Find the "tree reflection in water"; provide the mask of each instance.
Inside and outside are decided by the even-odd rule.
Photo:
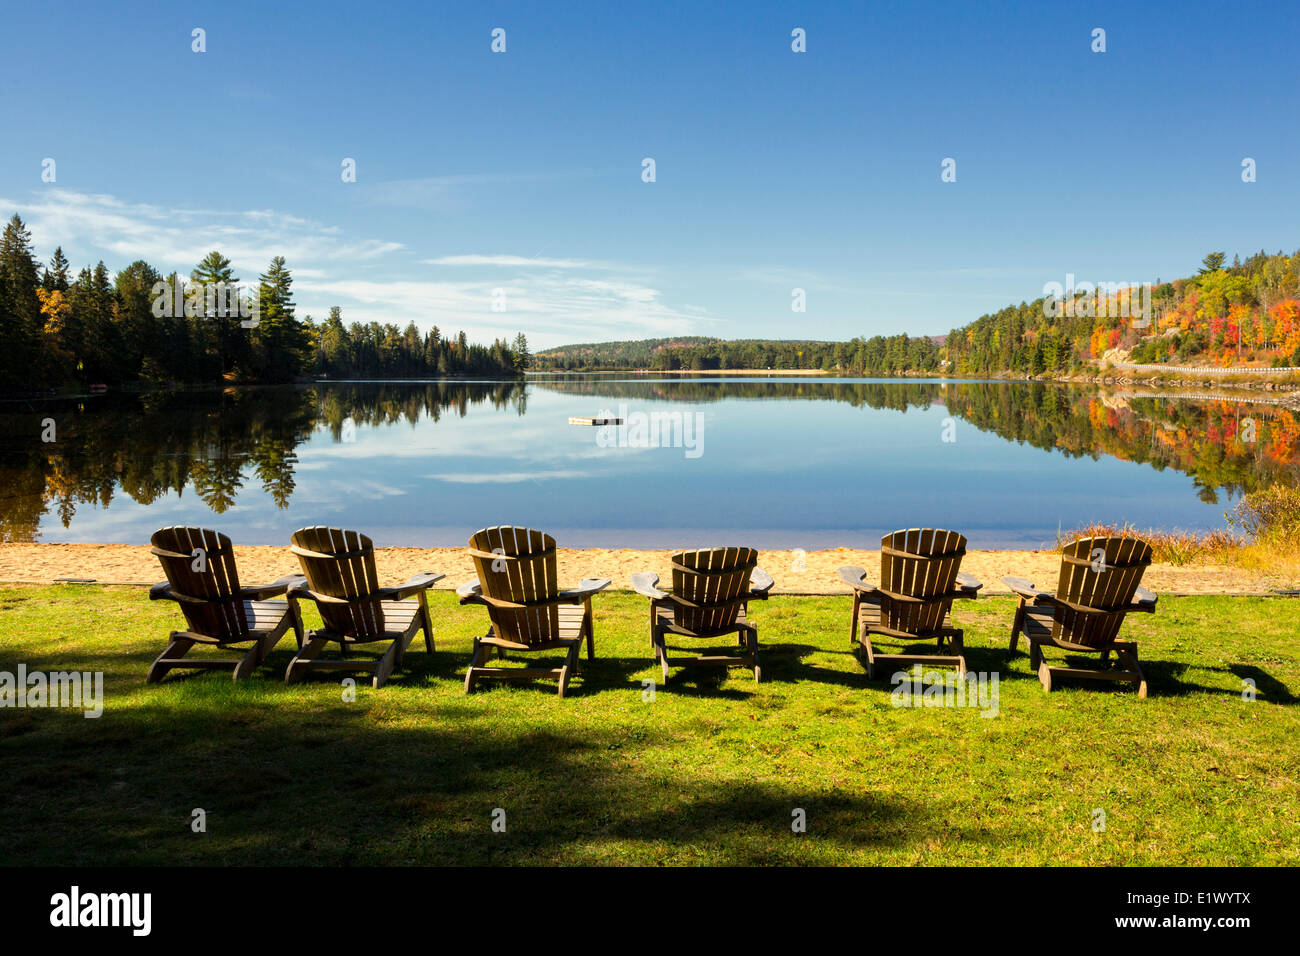
[[[106,506],[120,493],[145,506],[172,492],[179,496],[191,488],[215,515],[227,511],[246,484],[255,480],[279,508],[286,508],[293,494],[297,447],[322,425],[339,441],[349,418],[359,428],[401,421],[438,420],[447,410],[463,416],[471,406],[489,401],[493,407],[525,411],[524,387],[517,382],[370,383],[232,389],[151,394],[137,397],[120,395],[42,402],[8,402],[0,407],[0,542],[36,541],[43,516],[53,512],[64,527],[70,527],[79,504]],[[44,422],[53,419],[55,442],[43,442]]]
[[[1276,483],[1299,485],[1300,415],[1288,408],[1227,398],[1181,398],[1148,392],[1103,392],[1091,387],[1019,382],[727,381],[671,380],[589,376],[544,378],[529,382],[330,383],[305,386],[102,397],[0,405],[0,541],[34,541],[47,514],[69,527],[80,504],[107,506],[118,493],[144,505],[191,488],[215,515],[224,513],[253,481],[281,508],[287,508],[295,488],[296,448],[320,428],[341,442],[350,423],[356,430],[466,413],[482,403],[524,415],[528,388],[591,396],[605,403],[647,401],[795,400],[826,401],[900,412],[937,405],[978,428],[1006,439],[1072,457],[1113,457],[1192,475],[1202,500],[1211,503]],[[41,441],[44,420],[54,419],[56,441]]]

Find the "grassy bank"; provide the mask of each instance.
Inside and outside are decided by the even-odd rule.
[[[239,684],[213,673],[146,687],[143,675],[179,616],[171,605],[150,604],[140,588],[12,587],[0,590],[0,668],[103,670],[106,706],[98,720],[67,710],[1,709],[3,864],[401,864],[405,863],[1244,864],[1300,863],[1300,761],[1295,690],[1300,684],[1300,601],[1261,598],[1166,598],[1156,615],[1130,618],[1128,636],[1140,640],[1152,697],[1140,702],[1131,690],[1075,685],[1046,695],[1022,656],[1004,660],[1013,601],[987,598],[958,608],[974,671],[1000,671],[997,717],[962,708],[911,709],[891,706],[888,683],[869,684],[848,648],[848,598],[779,598],[754,609],[766,655],[763,685],[744,674],[677,681],[643,701],[642,679],[657,678],[646,637],[644,599],[622,592],[597,598],[597,655],[561,702],[550,684],[461,693],[471,640],[486,616],[441,593],[432,597],[439,651],[431,657],[415,647],[390,685],[345,704],[337,682],[280,683],[293,641],[287,640],[256,677]],[[207,833],[190,831],[195,807],[207,812]],[[807,833],[790,830],[795,809],[806,811]],[[496,808],[506,811],[506,833],[490,829]],[[1242,700],[1246,679],[1255,681],[1258,700]],[[1092,829],[1095,809],[1105,811],[1105,832]]]

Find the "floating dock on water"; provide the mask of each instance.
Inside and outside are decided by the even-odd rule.
[[[602,418],[574,417],[570,416],[568,420],[569,425],[596,426],[621,425],[624,423],[622,418]]]

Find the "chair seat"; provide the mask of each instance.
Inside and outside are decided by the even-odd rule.
[[[580,634],[586,608],[580,604],[575,605],[558,605],[559,630],[561,639],[577,638]]]
[[[1054,613],[1052,609],[1029,606],[1025,608],[1023,623],[1024,634],[1035,640],[1049,640],[1054,622]]]
[[[541,650],[568,645],[571,642],[581,640],[583,635],[582,628],[586,610],[583,604],[562,604],[557,606],[558,618],[558,630],[553,640],[527,645],[497,638],[494,627],[484,640],[489,643],[515,649],[532,649]]]
[[[245,634],[220,638],[192,631],[180,631],[174,632],[201,643],[220,644],[231,644],[260,639],[281,626],[289,612],[289,604],[284,601],[243,601],[243,609],[250,630]]]
[[[1055,613],[1051,607],[1026,606],[1022,628],[1026,636],[1034,641],[1056,643],[1070,650],[1091,651],[1115,650],[1129,647],[1131,642],[1123,641],[1114,641],[1102,644],[1090,645],[1077,644],[1064,639],[1052,642],[1052,633]]]
[[[717,630],[680,636],[696,636],[702,638],[707,638],[723,636],[733,633],[747,625],[746,609],[743,605],[738,608],[734,622],[727,627]],[[676,627],[676,606],[670,603],[659,604],[656,610],[656,625],[662,627]]]
[[[914,634],[882,628],[880,617],[881,606],[877,601],[864,599],[860,609],[860,625],[864,635],[868,629],[877,632],[884,630],[887,634],[905,639],[909,637],[914,637],[918,640],[927,640],[940,634],[951,633],[954,629],[951,622],[951,614],[946,611],[940,629]]]
[[[352,634],[343,634],[323,627],[310,633],[326,637],[331,640],[347,643],[367,643],[384,640],[393,640],[404,636],[412,627],[417,626],[420,607],[418,600],[402,600],[400,601],[381,601],[380,605],[384,616],[385,630],[381,636],[359,638]]]

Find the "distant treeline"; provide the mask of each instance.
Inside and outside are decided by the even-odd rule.
[[[734,340],[700,337],[684,337],[570,345],[538,352],[534,358],[535,368],[554,371],[645,370],[667,371],[688,370],[765,369],[825,370],[851,374],[884,375],[939,371],[942,348],[929,337],[912,337],[902,334],[889,337],[855,338],[847,342],[748,339]]]
[[[305,365],[311,374],[343,378],[371,378],[440,377],[469,375],[491,377],[511,376],[522,373],[531,363],[526,337],[520,332],[511,344],[496,339],[490,347],[469,343],[463,330],[453,338],[444,338],[436,325],[423,335],[412,321],[401,331],[396,325],[375,323],[343,325],[340,308],[332,307],[325,322],[317,325],[308,317],[305,326],[314,351]]]
[[[1098,360],[1220,366],[1300,366],[1300,254],[1258,252],[1242,262],[1239,257],[1227,266],[1224,252],[1207,254],[1197,275],[1155,284],[1144,294],[1139,286],[1107,289],[1101,296],[1081,287],[1004,308],[939,337],[878,336],[845,342],[746,340],[686,337],[562,346],[537,353],[539,369],[581,371],[616,370],[815,369],[849,375],[887,376],[940,372],[965,376],[1049,376],[1096,372]]]
[[[57,387],[98,384],[146,387],[169,384],[272,383],[292,381],[301,376],[365,377],[516,376],[530,363],[527,342],[521,333],[511,344],[499,339],[490,346],[470,344],[463,333],[444,339],[437,328],[423,335],[412,322],[406,328],[374,322],[345,326],[337,306],[323,323],[297,318],[291,292],[293,279],[283,257],[274,257],[265,272],[243,287],[229,260],[216,250],[206,255],[186,280],[174,273],[165,275],[140,259],[111,276],[103,261],[73,277],[60,247],[45,268],[37,261],[26,225],[15,214],[0,236],[0,392],[28,392]]]

